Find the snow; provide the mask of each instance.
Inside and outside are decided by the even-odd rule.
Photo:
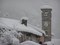
[[[13,45],[20,45],[19,40],[16,38],[12,38],[13,42],[12,41]]]
[[[60,45],[60,39],[52,39],[52,40],[44,43],[44,44],[51,45]]]
[[[40,8],[42,9],[52,9],[52,7],[48,5],[45,5]]]
[[[19,20],[10,19],[6,18],[0,18],[0,22],[4,24],[6,25],[4,26],[7,26],[18,31],[22,31],[32,33],[36,35],[42,36],[42,33],[41,33],[35,29],[30,26],[26,26],[21,24]]]
[[[3,23],[0,23],[0,27],[9,28],[8,26]]]
[[[3,35],[0,37],[0,45],[8,45],[8,44],[12,44],[12,45],[41,45],[37,43],[32,41],[25,41],[25,42],[19,43],[19,40],[16,37],[18,36],[18,37],[21,37],[21,35],[24,35],[22,33],[17,33],[17,31],[31,32],[30,33],[33,33],[33,34],[40,35],[41,36],[41,34],[43,33],[43,30],[42,33],[40,34],[40,32],[39,32],[35,29],[35,27],[31,25],[26,27],[25,25],[22,25],[22,24],[21,25],[19,21],[17,21],[18,23],[15,24],[11,27],[10,28],[14,28],[14,30],[13,29],[11,29],[11,31],[10,31],[7,29],[1,33]],[[60,45],[60,39],[53,39],[50,41],[44,43],[48,45]],[[5,21],[6,21],[6,19],[4,19],[5,21],[3,22],[3,20],[0,20],[0,28],[6,27],[7,28],[8,27],[9,28],[8,24]],[[8,21],[9,23],[12,25],[11,22],[9,22],[9,20]],[[17,30],[15,30],[16,28]],[[13,27],[13,26],[15,26]],[[14,20],[15,21],[15,20]],[[4,22],[5,22],[5,23]],[[3,30],[3,29],[2,29]]]
[[[2,42],[4,45],[7,44],[5,45],[9,44],[13,44],[14,45],[14,44],[17,45],[19,44],[19,40],[16,38],[15,37],[13,38],[9,35],[5,35],[5,36],[2,41]]]
[[[12,45],[10,44],[15,45],[20,45],[20,43],[18,42],[20,42],[18,38],[17,40],[17,36],[20,37],[21,37],[21,32],[20,34],[15,30],[10,30],[12,31],[7,30],[1,34],[2,36],[0,38],[0,45],[8,45],[8,44]]]
[[[55,45],[50,41],[46,42],[43,44],[51,45]]]
[[[15,30],[10,29],[10,32],[9,29],[5,28],[5,26],[8,26],[1,23],[0,24],[0,34],[1,32],[0,37],[0,45],[8,45],[8,44],[12,45],[10,44],[15,45],[20,45],[19,41],[20,43],[20,40],[16,37],[20,37],[24,34],[20,33],[19,33]],[[2,26],[2,27],[1,28],[1,26]],[[4,28],[6,29],[3,29]]]
[[[26,41],[20,44],[23,45],[41,45],[32,41]]]
[[[28,20],[28,18],[26,17],[22,17],[21,20],[23,19]]]
[[[51,34],[52,36],[56,36],[55,35],[52,31]]]
[[[36,35],[42,36],[42,33],[41,33],[37,31],[31,27],[27,26],[27,27],[24,25],[18,25],[20,26],[16,25],[17,32],[18,31],[22,31],[32,33]]]
[[[7,18],[0,18],[0,23],[2,23],[9,27],[12,27],[10,28],[15,27],[13,25],[18,23],[20,21],[16,20]]]
[[[37,26],[32,26],[31,24],[27,24],[30,26],[35,29],[41,33],[45,34],[46,35],[45,31],[40,28],[35,27]]]
[[[54,43],[54,45],[60,45],[60,39],[52,39],[52,43]]]

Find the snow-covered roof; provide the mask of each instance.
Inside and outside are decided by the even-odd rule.
[[[52,7],[48,5],[44,5],[40,8],[43,9],[52,9]]]
[[[28,20],[28,18],[26,17],[22,17],[21,20],[23,19]]]
[[[42,33],[39,32],[35,29],[29,26],[26,27],[25,25],[20,25],[22,24],[19,25],[18,23],[15,27],[18,31],[22,31],[32,33],[37,35],[42,36]]]
[[[39,28],[35,26],[30,25],[32,24],[27,24],[32,27],[38,31],[46,35],[45,31],[40,28]]]
[[[17,20],[6,18],[0,18],[0,23],[4,24],[4,26],[8,26],[9,27],[17,30],[18,31],[22,31],[32,33],[36,35],[42,36],[42,33],[41,33],[32,27],[30,26],[26,26],[21,24],[20,21],[21,20]]]

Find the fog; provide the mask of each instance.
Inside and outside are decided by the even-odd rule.
[[[51,18],[52,22],[52,29],[51,29],[54,34],[55,34],[55,38],[60,38],[60,8],[59,10],[60,6],[59,3],[60,5],[60,0],[0,0],[0,17],[7,17],[8,18],[19,19],[20,21],[21,17],[28,17],[29,18],[28,23],[29,23],[36,26],[40,28],[42,27],[42,22],[41,11],[41,7],[44,5],[48,5],[52,7],[52,20]]]

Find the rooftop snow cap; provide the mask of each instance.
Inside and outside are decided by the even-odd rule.
[[[25,24],[23,25],[27,26],[27,22],[28,18],[26,17],[22,17],[21,20],[21,24]]]
[[[45,5],[40,8],[42,9],[52,9],[52,7],[48,5]]]

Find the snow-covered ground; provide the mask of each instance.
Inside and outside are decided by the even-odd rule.
[[[52,43],[54,43],[54,45],[60,45],[60,39],[52,39]]]
[[[41,45],[32,41],[26,41],[20,44],[23,45]]]
[[[50,45],[60,45],[60,39],[52,39],[51,41],[45,42],[45,44]]]
[[[60,39],[52,39],[52,41],[45,42],[44,44],[51,45],[60,45]],[[22,42],[21,45],[42,45],[37,43],[36,42],[30,41],[29,41],[24,41],[26,42]]]

